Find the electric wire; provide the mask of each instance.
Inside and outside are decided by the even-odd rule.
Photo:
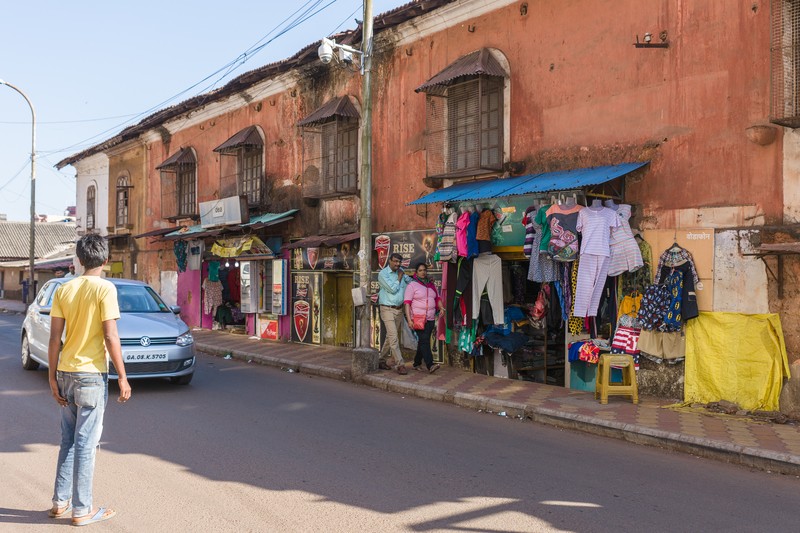
[[[313,13],[308,13],[324,0],[308,0],[299,8],[276,26],[254,45],[234,59],[196,83],[154,106],[136,115],[131,119],[72,145],[56,150],[46,150],[41,152],[52,154],[68,151],[79,147],[92,145],[91,141],[123,127],[134,121],[136,118],[151,114],[215,76],[226,69],[230,69],[227,75],[250,59],[279,37],[292,30],[339,0],[332,0]],[[304,8],[307,8],[298,17],[276,35],[263,44],[258,44],[275,31]],[[223,78],[221,78],[210,85],[213,86]]]

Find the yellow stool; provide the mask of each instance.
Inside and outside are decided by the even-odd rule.
[[[638,405],[638,389],[635,371],[635,365],[632,356],[621,354],[609,354],[599,357],[596,381],[595,398],[599,398],[601,404],[608,404],[608,395],[620,395],[631,396],[633,403]],[[611,366],[621,368],[623,376],[622,382],[610,382]]]

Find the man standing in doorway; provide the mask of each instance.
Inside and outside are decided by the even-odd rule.
[[[402,375],[408,374],[399,345],[399,331],[402,326],[403,316],[403,302],[405,289],[410,279],[400,267],[402,259],[400,254],[394,253],[390,256],[388,265],[380,271],[378,278],[380,287],[379,296],[380,316],[386,331],[385,342],[380,352],[379,361],[379,369],[391,369],[387,362],[387,357],[390,351],[396,362],[395,370]]]
[[[108,369],[106,353],[110,356],[118,375],[119,396],[117,401],[124,403],[131,397],[131,389],[127,381],[116,321],[120,316],[115,285],[99,276],[108,260],[108,248],[104,238],[94,233],[81,237],[76,246],[76,254],[85,271],[83,275],[61,285],[55,292],[51,310],[51,331],[48,350],[50,388],[53,396],[61,408],[61,441],[52,507],[48,515],[54,518],[66,518],[71,512],[73,525],[80,526],[109,519],[117,513],[113,509],[92,507],[92,487],[96,452],[102,432],[104,412],[108,395]],[[61,338],[66,327],[66,336],[62,347]]]

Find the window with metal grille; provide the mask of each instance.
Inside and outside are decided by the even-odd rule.
[[[90,185],[87,190],[86,219],[86,230],[95,229],[96,197],[96,188],[94,185]]]
[[[480,76],[468,81],[450,86],[441,94],[427,93],[427,145],[427,176],[460,176],[502,170],[503,162],[503,79],[498,77]]]
[[[800,128],[800,0],[772,0],[771,7],[771,99],[770,120],[774,123],[793,128]]]
[[[307,197],[322,197],[356,193],[358,189],[359,163],[358,159],[359,149],[358,120],[351,118],[338,117],[317,126],[303,126],[304,171],[303,194]]]
[[[129,222],[129,191],[131,187],[128,180],[127,176],[120,176],[117,181],[116,192],[116,227],[125,227]]]
[[[196,163],[186,163],[179,165],[177,175],[178,216],[192,216],[197,214],[196,185]]]
[[[196,218],[198,214],[197,195],[197,168],[195,155],[193,150],[189,148],[183,148],[156,168],[161,171],[161,200],[162,218],[168,219],[187,218]]]
[[[245,146],[239,152],[239,194],[247,196],[249,206],[260,206],[263,202],[263,183],[264,179],[263,172],[263,146]]]

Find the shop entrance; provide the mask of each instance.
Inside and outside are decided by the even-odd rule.
[[[326,306],[324,317],[325,344],[346,347],[352,347],[354,338],[353,323],[353,304],[352,299],[353,277],[350,273],[325,274],[323,276],[323,300]]]

